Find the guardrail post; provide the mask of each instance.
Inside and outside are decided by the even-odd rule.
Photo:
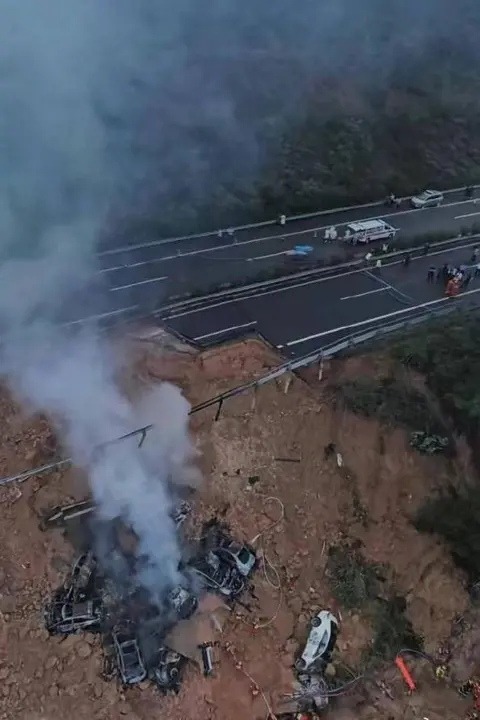
[[[284,394],[287,394],[289,390],[293,380],[293,378],[292,374],[288,373],[285,380],[284,390]]]
[[[320,360],[318,374],[318,381],[320,381],[323,379],[324,363],[324,358],[322,354],[320,357]]]
[[[223,406],[224,398],[221,398],[218,403],[218,406],[216,414],[214,420],[214,422],[218,421],[219,417],[220,417],[221,411]]]
[[[252,414],[254,412],[256,408],[257,398],[258,387],[256,384],[253,389],[252,399],[251,404],[251,410]]]

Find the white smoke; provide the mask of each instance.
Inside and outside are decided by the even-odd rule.
[[[121,363],[94,322],[86,326],[65,323],[101,311],[102,289],[95,284],[96,250],[109,208],[126,186],[122,172],[133,157],[128,111],[130,79],[144,66],[142,35],[130,37],[125,12],[115,24],[115,3],[87,0],[77,3],[59,0],[13,2],[6,0],[0,6],[0,299],[0,370],[16,393],[33,410],[49,414],[74,462],[87,471],[92,492],[104,519],[123,518],[138,537],[138,552],[145,560],[142,579],[156,596],[177,580],[180,555],[174,523],[169,514],[172,501],[169,488],[170,473],[180,474],[183,461],[189,462],[191,447],[188,437],[188,404],[177,390],[162,388],[151,397],[157,417],[174,418],[172,428],[176,437],[166,434],[154,450],[138,449],[138,439],[111,445],[92,455],[95,446],[131,431],[146,422],[122,392],[117,380]],[[122,127],[105,120],[97,105],[121,118]]]

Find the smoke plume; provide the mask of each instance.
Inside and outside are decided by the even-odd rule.
[[[453,11],[448,0],[363,0],[244,0],[212,0],[203,3],[192,0],[2,0],[0,7],[0,369],[25,402],[57,419],[76,462],[87,469],[93,492],[106,518],[122,515],[132,526],[149,561],[148,583],[156,590],[176,580],[179,552],[169,514],[169,480],[180,478],[191,453],[187,432],[187,405],[178,393],[164,388],[155,399],[155,414],[164,418],[155,448],[141,453],[134,442],[117,445],[92,458],[93,446],[131,430],[140,418],[116,385],[116,360],[93,320],[88,326],[73,324],[83,317],[109,311],[113,307],[96,276],[96,252],[105,237],[112,243],[132,218],[150,218],[151,225],[172,217],[186,224],[196,222],[196,208],[214,199],[218,183],[226,194],[232,186],[247,193],[264,160],[265,148],[279,137],[283,126],[315,91],[318,78],[348,78],[350,82],[367,85],[385,83],[404,61],[406,70],[434,43],[443,42],[447,51],[476,52],[480,7],[478,0],[460,0]]]

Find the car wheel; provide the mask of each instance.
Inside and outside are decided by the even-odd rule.
[[[295,669],[300,672],[306,669],[306,663],[304,659],[303,658],[299,658],[295,661],[294,665]]]
[[[311,625],[314,627],[319,627],[321,623],[321,620],[317,617],[313,617],[311,621]]]

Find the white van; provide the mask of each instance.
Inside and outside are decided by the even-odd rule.
[[[361,243],[365,244],[376,241],[383,240],[393,240],[397,231],[395,228],[384,221],[379,219],[372,219],[359,222],[354,222],[347,225],[345,233],[345,239],[353,244]]]

